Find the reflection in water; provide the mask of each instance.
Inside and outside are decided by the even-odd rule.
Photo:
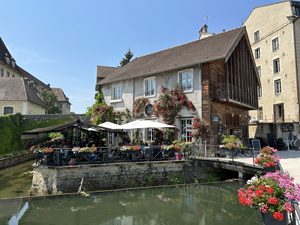
[[[123,224],[127,225],[140,224],[195,224],[199,225],[228,224],[232,225],[237,224],[262,224],[262,220],[258,211],[242,206],[238,201],[237,190],[244,185],[241,183],[218,183],[220,184],[194,185],[172,187],[122,191],[91,194],[88,198],[80,196],[58,196],[22,199],[26,204],[20,209],[21,203],[13,205],[18,206],[13,214],[2,216],[0,214],[0,224],[41,224],[45,225],[56,224],[86,224],[115,225]],[[8,206],[16,200],[0,200],[0,209]]]

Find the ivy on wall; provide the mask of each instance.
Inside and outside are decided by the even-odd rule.
[[[23,142],[21,139],[21,133],[19,129],[19,124],[17,120],[15,115],[10,114],[10,115],[1,116],[0,119],[0,154],[6,153],[11,151],[12,150],[17,150],[22,149]]]

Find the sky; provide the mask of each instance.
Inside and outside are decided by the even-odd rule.
[[[60,87],[69,98],[71,103],[71,111],[77,113],[85,113],[87,108],[94,104],[97,65],[117,67],[129,48],[134,54],[134,58],[179,45],[198,39],[200,29],[204,24],[208,24],[208,32],[216,33],[240,27],[254,8],[260,6],[280,2],[275,0],[216,0],[212,1],[202,0],[102,0],[0,0],[1,17],[0,24],[0,35],[18,65],[45,83],[57,88]]]

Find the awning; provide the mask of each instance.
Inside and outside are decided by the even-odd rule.
[[[37,135],[44,134],[54,132],[60,132],[71,127],[75,128],[79,127],[82,130],[97,132],[104,132],[119,133],[123,134],[127,132],[119,132],[112,129],[106,128],[105,129],[95,125],[83,122],[82,122],[79,120],[76,121],[72,122],[68,122],[61,124],[51,126],[47,127],[34,129],[29,131],[22,132],[22,139],[33,138],[35,138],[39,136]]]
[[[120,126],[121,129],[130,129],[147,128],[175,128],[175,126],[164,124],[165,123],[156,122],[149,120],[137,120]]]
[[[113,130],[122,129],[121,127],[122,126],[111,122],[106,122],[98,125],[98,126],[102,128],[113,129]]]

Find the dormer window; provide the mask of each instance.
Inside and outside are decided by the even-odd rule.
[[[5,55],[5,59],[7,64],[10,64],[10,59],[7,53]]]
[[[30,85],[30,81],[29,80],[27,81],[28,85]]]
[[[34,88],[37,86],[33,83],[34,84],[32,84]]]
[[[12,57],[11,62],[11,64],[14,69],[15,67],[15,61]]]

